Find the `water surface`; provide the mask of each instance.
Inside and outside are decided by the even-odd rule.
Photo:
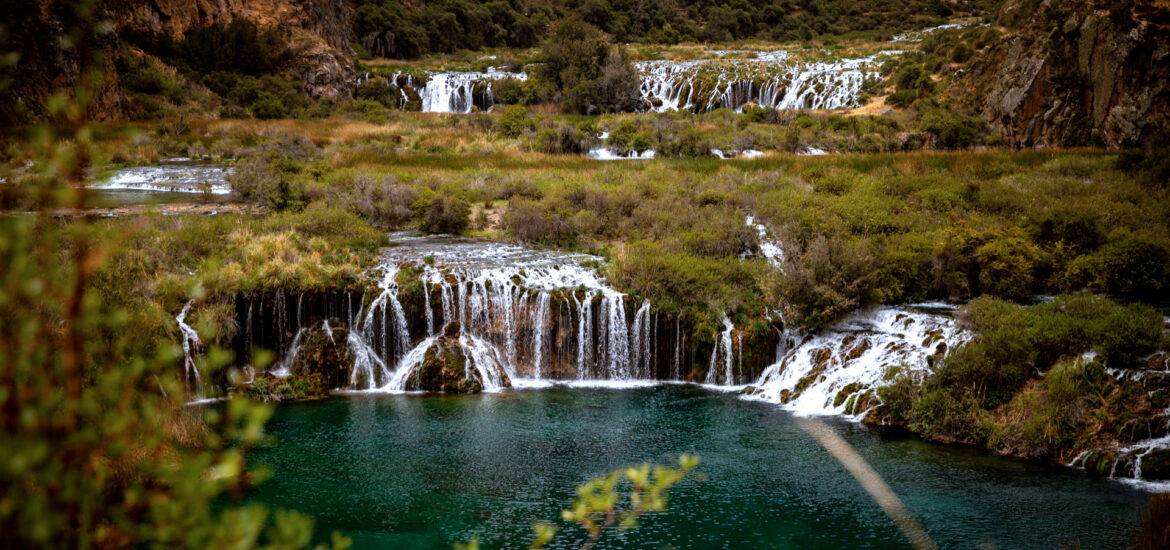
[[[557,387],[470,396],[352,394],[325,401],[279,406],[268,428],[277,443],[256,453],[253,460],[272,468],[274,476],[253,493],[256,500],[313,514],[321,538],[338,529],[354,539],[356,548],[450,548],[453,542],[478,538],[486,548],[527,548],[533,520],[559,521],[559,511],[571,502],[577,484],[616,467],[644,461],[668,462],[684,451],[699,454],[705,480],[688,482],[673,490],[669,512],[644,519],[641,529],[608,539],[600,548],[907,548],[907,542],[858,484],[782,410],[775,406],[685,384],[620,390]],[[1126,548],[1147,495],[1124,485],[1088,476],[1079,471],[1050,468],[997,458],[975,450],[948,447],[878,433],[858,424],[828,421],[881,474],[942,548],[1054,548],[1079,544],[1081,548]],[[560,548],[577,548],[582,538],[558,538]]]

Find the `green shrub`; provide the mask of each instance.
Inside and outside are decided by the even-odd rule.
[[[975,259],[979,267],[979,282],[982,291],[990,295],[1019,300],[1030,295],[1039,252],[1031,242],[1018,236],[1006,236],[992,240],[981,246],[975,251]]]
[[[557,210],[553,211],[541,204],[524,198],[517,198],[510,201],[502,220],[503,227],[514,237],[521,242],[541,243],[550,245],[571,246],[577,241],[577,233],[569,218],[570,214],[567,210]]]
[[[1170,239],[1150,232],[1124,233],[1113,237],[1110,241],[1095,252],[1078,257],[1070,263],[1064,275],[1066,284],[1076,287],[1087,287],[1100,292],[1138,297],[1158,299],[1170,295]]]
[[[533,77],[557,90],[561,104],[569,112],[593,114],[634,110],[640,100],[640,79],[623,49],[611,45],[599,29],[579,19],[568,19],[558,23],[541,48],[539,70]]]
[[[469,226],[470,207],[467,202],[453,196],[446,195],[428,199],[420,199],[416,202],[414,207],[421,219],[420,229],[429,233],[444,233],[457,234],[462,232]]]
[[[876,267],[865,240],[850,240],[834,235],[829,237],[818,236],[797,254],[789,254],[784,271],[778,279],[778,294],[783,298],[783,306],[789,313],[788,318],[801,327],[815,331],[827,326],[853,310],[869,303],[876,278]]]
[[[505,108],[499,119],[498,126],[502,135],[511,138],[515,138],[535,129],[535,122],[528,117],[527,111],[523,106],[516,105]]]
[[[273,94],[266,92],[261,92],[256,100],[250,104],[249,108],[254,117],[264,120],[276,119],[285,117],[288,113],[284,104]]]
[[[240,162],[228,179],[234,194],[240,200],[257,203],[271,210],[299,209],[305,205],[305,186],[286,170],[282,170],[274,166],[277,162],[263,157],[253,157]]]

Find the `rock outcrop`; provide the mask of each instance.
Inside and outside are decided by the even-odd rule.
[[[460,327],[459,322],[450,322],[443,333],[426,352],[423,360],[410,374],[405,387],[408,391],[421,391],[470,394],[484,391],[484,380],[473,364],[459,337]],[[504,387],[510,386],[510,381],[505,373],[503,377]]]
[[[15,2],[0,2],[0,21],[16,23],[6,26],[7,40],[0,42],[0,119],[0,123],[13,125],[51,118],[45,99],[59,92],[73,93],[82,82],[83,73],[101,75],[87,113],[88,120],[104,121],[125,118],[126,102],[114,64],[126,33],[165,34],[177,39],[193,27],[228,23],[237,18],[248,18],[264,29],[275,28],[284,34],[294,56],[280,71],[284,77],[301,81],[305,92],[314,97],[343,98],[352,96],[357,77],[349,43],[350,9],[344,0],[108,0],[96,3],[88,13],[75,13],[71,3],[42,0],[24,0]],[[12,58],[7,53],[15,53],[15,63],[5,63]]]
[[[50,94],[60,91],[75,92],[83,83],[83,75],[95,75],[99,77],[91,87],[93,99],[88,105],[87,120],[104,121],[122,118],[125,101],[113,63],[118,46],[118,38],[112,27],[103,23],[110,21],[110,13],[99,4],[88,13],[72,13],[52,3],[43,1],[0,2],[0,23],[9,34],[6,42],[0,34],[0,124],[20,124],[35,120],[46,120],[51,116],[45,100]],[[84,17],[84,24],[78,24],[77,17]]]
[[[109,7],[120,30],[131,29],[140,32],[167,34],[177,39],[193,27],[228,23],[237,18],[249,19],[263,29],[275,28],[287,33],[289,44],[295,53],[293,61],[283,71],[287,77],[304,81],[304,91],[314,97],[342,98],[352,94],[356,77],[349,40],[351,29],[349,8],[343,0],[109,0]]]
[[[1150,0],[1138,1],[1135,9],[1094,10],[1095,3],[1088,0],[1061,2],[1047,0],[1031,15],[1027,22],[972,63],[968,71],[957,79],[953,88],[968,104],[985,115],[992,127],[1000,131],[1008,144],[1020,147],[1100,145],[1116,148],[1160,145],[1170,133],[1170,21],[1166,21],[1166,11]],[[1027,9],[1023,0],[1014,0],[1004,7],[1005,12]]]
[[[292,375],[297,376],[319,376],[326,388],[337,389],[346,387],[349,383],[353,365],[353,358],[347,346],[348,330],[342,322],[336,319],[331,319],[323,326],[308,333],[292,365]]]

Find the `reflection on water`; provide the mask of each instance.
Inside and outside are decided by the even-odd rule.
[[[532,520],[555,520],[583,480],[616,467],[642,461],[667,462],[684,452],[700,454],[706,481],[685,483],[671,494],[670,512],[645,520],[641,529],[614,537],[606,547],[749,548],[907,548],[908,542],[859,484],[785,413],[773,406],[683,384],[623,390],[551,388],[469,396],[351,395],[330,401],[280,406],[269,426],[278,443],[256,453],[255,460],[274,469],[274,478],[257,488],[254,499],[314,514],[322,539],[337,529],[354,538],[357,547],[450,548],[452,543],[477,537],[489,548],[526,548]],[[1146,495],[1130,488],[1070,470],[1058,470],[872,432],[859,424],[828,423],[873,466],[942,548],[1053,548],[1078,542],[1082,548],[1126,547]],[[562,539],[560,548],[573,548],[578,541]]]

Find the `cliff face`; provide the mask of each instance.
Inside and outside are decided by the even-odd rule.
[[[20,22],[16,25],[6,25],[6,30],[11,33],[6,42],[0,42],[0,53],[15,52],[16,63],[10,66],[0,63],[0,124],[15,124],[50,118],[44,99],[56,91],[75,90],[82,82],[82,72],[100,75],[100,80],[91,88],[95,93],[86,118],[101,121],[121,118],[124,100],[112,61],[117,50],[118,39],[112,29],[78,24],[69,18],[82,16],[98,21],[108,19],[109,15],[100,5],[89,14],[77,14],[62,10],[56,10],[47,2],[0,2],[0,23]]]
[[[349,44],[350,14],[344,0],[109,0],[109,7],[119,28],[170,35],[177,39],[193,27],[228,23],[237,18],[249,19],[262,28],[275,28],[287,33],[290,44],[296,53],[294,61],[284,71],[286,77],[303,80],[305,92],[312,96],[339,98],[351,95],[356,81],[356,73]]]
[[[992,127],[1001,131],[1007,142],[1020,147],[1091,145],[1126,147],[1158,145],[1170,135],[1170,23],[1158,20],[1157,9],[1151,4],[1137,10],[1093,11],[1088,0],[1066,2],[1046,1],[1019,31],[1007,37],[974,62],[968,72],[955,81],[955,89],[973,107],[983,113]]]
[[[92,12],[84,15],[87,24],[79,23],[70,3],[51,0],[24,0],[15,2],[0,2],[0,21],[19,23],[7,26],[8,40],[0,45],[0,52],[17,51],[17,64],[6,67],[0,62],[0,124],[19,124],[50,118],[45,100],[55,93],[74,90],[80,81],[83,66],[103,76],[88,116],[90,120],[115,120],[123,117],[125,101],[113,63],[122,42],[118,35],[129,30],[166,34],[178,39],[191,28],[218,23],[226,24],[236,18],[248,18],[262,28],[278,28],[286,37],[294,55],[290,63],[281,69],[282,76],[303,82],[305,92],[314,97],[342,98],[351,96],[357,79],[349,45],[350,13],[344,0],[107,0],[96,5]],[[88,29],[85,37],[68,36],[79,28]]]

